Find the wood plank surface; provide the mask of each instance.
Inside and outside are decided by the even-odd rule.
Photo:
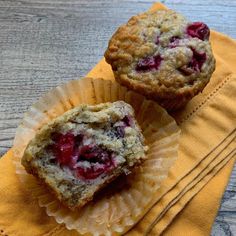
[[[88,1],[82,0],[57,0],[37,0],[33,1],[27,0],[18,1],[14,0],[0,0],[0,156],[11,147],[17,125],[30,105],[50,89],[69,80],[82,77],[96,64],[103,55],[109,39],[117,27],[128,20],[131,16],[146,10],[152,5],[153,1],[137,0],[124,1],[120,0],[92,0]],[[236,0],[199,0],[193,1],[187,0],[161,1],[169,7],[182,13],[193,21],[204,21],[213,29],[236,38]],[[236,167],[222,203],[222,205],[211,235],[236,235]]]

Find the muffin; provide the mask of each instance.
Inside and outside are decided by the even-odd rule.
[[[105,53],[105,59],[111,66],[117,81],[121,84],[146,96],[146,97],[157,101],[160,105],[169,110],[174,110],[183,106],[193,97],[203,90],[209,81],[212,74],[215,68],[215,61],[209,40],[210,31],[207,25],[201,22],[190,22],[183,16],[171,10],[159,10],[152,12],[147,12],[133,17],[124,25],[119,28],[111,38],[107,49]]]
[[[67,112],[50,123],[41,128],[34,138],[30,142],[27,147],[22,158],[22,163],[28,173],[32,174],[38,178],[47,185],[62,203],[71,209],[80,208],[93,198],[94,194],[113,180],[122,174],[129,174],[131,170],[145,159],[145,152],[144,139],[139,127],[134,117],[134,113],[132,107],[123,101],[118,101],[113,103],[105,103],[97,105],[82,105]]]

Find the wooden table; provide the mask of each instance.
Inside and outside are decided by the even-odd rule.
[[[28,107],[48,90],[68,80],[84,76],[101,58],[107,45],[108,40],[116,28],[123,23],[133,15],[146,10],[152,5],[153,1],[133,0],[126,1],[116,0],[103,1],[95,0],[66,0],[42,0],[32,1],[0,0],[0,151],[1,155],[11,147],[17,125]],[[169,7],[182,13],[193,21],[205,21],[211,28],[236,38],[236,0],[200,0],[192,1],[174,0],[161,1]],[[223,199],[221,208],[212,231],[212,235],[222,236],[236,235],[236,167]]]

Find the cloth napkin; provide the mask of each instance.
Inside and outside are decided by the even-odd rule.
[[[236,42],[225,35],[211,31],[211,41],[215,57],[217,62],[216,69],[210,82],[201,94],[197,96],[182,110],[172,114],[180,126],[182,131],[179,150],[179,157],[159,191],[159,196],[155,204],[139,223],[129,231],[126,235],[173,235],[177,236],[186,235],[197,236],[210,234],[211,227],[219,207],[220,201],[235,161],[236,145],[236,126],[235,122],[236,114],[235,100],[236,88]],[[35,236],[44,235],[77,235],[77,232],[67,230],[64,225],[57,224],[54,219],[46,214],[44,209],[38,206],[37,200],[33,198],[25,187],[21,184],[16,175],[14,166],[12,162],[12,151],[10,150],[0,161],[0,235],[31,235]],[[110,66],[103,59],[87,75],[96,78],[114,79]],[[166,8],[157,2],[150,10]]]

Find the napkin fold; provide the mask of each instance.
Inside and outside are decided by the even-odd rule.
[[[213,75],[210,82],[201,94],[193,98],[184,109],[173,114],[182,131],[178,159],[158,192],[159,197],[155,200],[154,205],[138,224],[129,231],[128,235],[186,235],[209,235],[214,218],[220,205],[220,201],[235,161],[236,145],[236,126],[235,122],[236,114],[235,100],[236,88],[236,68],[235,64],[236,54],[236,42],[228,37],[213,31],[210,38],[216,60],[216,70]],[[12,151],[10,150],[0,161],[0,235],[77,235],[77,232],[67,230],[64,225],[57,224],[52,217],[47,216],[44,208],[40,208],[37,202],[19,181],[12,161]],[[89,72],[88,76],[97,78],[114,79],[111,68],[103,59]],[[166,8],[157,2],[150,10]]]

